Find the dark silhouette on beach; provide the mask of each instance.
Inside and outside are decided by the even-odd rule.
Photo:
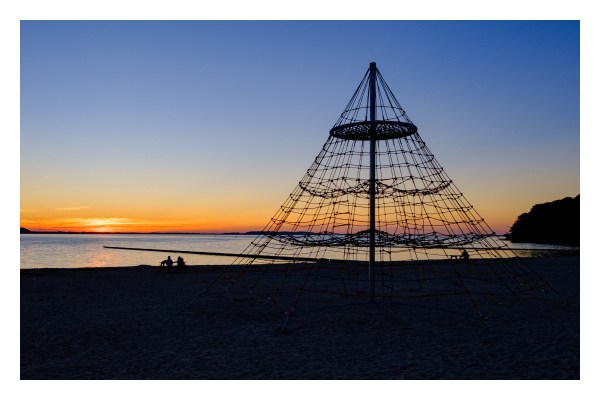
[[[174,262],[169,255],[166,260],[161,261],[160,264],[159,271],[171,272],[172,266],[173,268]],[[187,271],[189,267],[181,256],[180,255],[177,259],[175,267],[176,272],[180,272],[183,270]]]
[[[580,246],[580,194],[573,198],[567,197],[563,199],[541,204],[534,205],[528,213],[521,214],[511,228],[509,232],[505,237],[515,243],[527,243],[552,244]]]
[[[169,255],[167,259],[160,262],[160,264],[159,271],[170,272],[173,265],[173,261]]]
[[[180,272],[185,269],[187,271],[188,266],[185,263],[184,259],[180,256],[177,258],[176,267],[176,271],[179,272]]]

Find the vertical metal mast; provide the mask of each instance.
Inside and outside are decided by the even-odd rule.
[[[370,127],[370,171],[369,198],[370,205],[369,220],[370,226],[369,230],[370,234],[369,251],[369,285],[370,301],[375,302],[375,217],[376,219],[375,211],[376,199],[375,201],[376,157],[376,127],[375,123],[376,119],[376,62],[370,64],[370,90],[369,94],[370,102],[370,120],[372,123]]]

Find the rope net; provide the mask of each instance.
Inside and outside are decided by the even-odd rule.
[[[260,234],[242,254],[249,256],[264,255],[304,258],[301,262],[242,257],[237,258],[200,296],[206,296],[224,292],[251,293],[269,300],[290,316],[317,309],[372,301],[438,308],[485,319],[502,303],[523,298],[541,298],[565,301],[502,242],[497,240],[494,233],[441,167],[392,93],[379,72],[375,69],[376,77],[370,81],[367,72],[319,154],[297,186]],[[375,293],[370,292],[369,258],[370,244],[370,139],[372,134],[376,136],[375,159],[375,260],[374,267]],[[378,85],[376,102],[370,100],[372,81]],[[376,108],[375,122],[369,118],[372,103]],[[308,263],[305,258],[315,259]]]

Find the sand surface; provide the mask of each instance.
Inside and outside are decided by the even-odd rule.
[[[503,306],[490,319],[493,332],[484,325],[464,317],[431,309],[384,305],[343,307],[297,316],[280,332],[285,316],[271,304],[258,298],[235,294],[199,299],[179,313],[223,268],[218,266],[195,266],[187,273],[160,273],[153,267],[21,270],[20,291],[21,379],[580,379],[580,313],[572,308],[548,301],[526,300]],[[568,301],[579,309],[579,256],[527,259],[528,264]]]

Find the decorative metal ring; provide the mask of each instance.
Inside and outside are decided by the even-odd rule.
[[[359,140],[363,141],[370,140],[371,136],[371,127],[375,124],[375,140],[386,140],[405,137],[409,136],[417,132],[417,128],[415,125],[408,123],[396,121],[376,121],[372,122],[368,121],[362,121],[338,126],[331,129],[330,131],[330,135],[341,139],[350,140]]]

